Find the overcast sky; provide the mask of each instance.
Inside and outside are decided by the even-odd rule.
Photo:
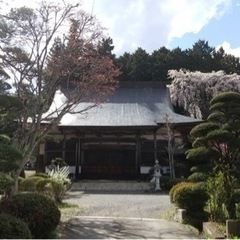
[[[128,52],[134,52],[139,46],[150,53],[164,46],[171,49],[178,47],[184,49],[189,48],[200,39],[208,41],[210,46],[218,47],[223,46],[225,51],[234,55],[240,57],[240,30],[239,26],[240,20],[240,0],[81,0],[83,9],[97,16],[102,26],[107,27],[106,35],[112,38],[115,48],[114,52],[118,55]],[[37,0],[2,0],[5,2],[12,2],[14,6],[25,5],[32,7]],[[75,2],[79,0],[65,0],[66,2]]]

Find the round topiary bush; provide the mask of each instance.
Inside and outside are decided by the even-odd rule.
[[[43,179],[43,177],[37,176],[33,177],[30,177],[22,179],[22,180],[19,184],[19,190],[24,191],[35,191],[36,189],[36,185],[39,180]]]
[[[40,194],[32,193],[22,193],[14,195],[12,199],[1,202],[0,206],[0,210],[3,212],[8,213],[15,216],[20,218],[26,222],[30,230],[33,237],[36,238],[48,238],[58,225],[60,221],[60,211],[52,200]]]
[[[5,190],[10,187],[13,183],[14,182],[11,176],[7,173],[0,172],[0,194],[4,194]]]
[[[174,202],[178,207],[186,209],[188,213],[197,212],[203,212],[204,207],[206,204],[209,198],[209,196],[205,188],[204,188],[200,185],[192,183],[193,184],[183,184],[174,190],[173,199]]]
[[[36,173],[28,177],[32,178],[30,177],[36,177],[49,178],[48,174],[40,172],[38,173]]]
[[[180,182],[178,183],[172,187],[169,193],[171,203],[175,203],[175,196],[176,190],[177,192],[179,188],[185,187],[190,185],[191,186],[194,184],[191,182]]]
[[[174,179],[170,179],[166,184],[166,190],[171,190],[171,188],[179,183],[183,182],[187,182],[188,180],[184,178],[172,178]]]
[[[24,221],[19,218],[13,216],[9,214],[1,213],[0,216],[0,239],[32,239],[31,233],[27,225]]]
[[[41,192],[50,191],[51,189],[51,179],[49,178],[43,178],[39,180],[35,185],[36,191]]]

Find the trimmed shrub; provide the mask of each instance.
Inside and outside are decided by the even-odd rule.
[[[208,178],[208,174],[201,172],[195,172],[191,174],[188,178],[188,180],[192,181],[193,182],[200,182],[204,181]]]
[[[3,212],[11,214],[24,220],[27,224],[34,238],[48,238],[58,225],[60,221],[60,211],[52,200],[40,194],[32,193],[21,193],[13,196],[11,200],[1,202],[0,209]]]
[[[11,174],[0,172],[0,192],[2,192],[2,193],[14,183],[14,182],[11,176],[9,175]]]
[[[42,179],[42,177],[38,176],[34,176],[36,177],[31,177],[25,178],[20,182],[19,186],[19,190],[24,191],[35,191],[36,189],[36,185],[38,181]]]
[[[47,192],[47,195],[50,191],[51,193],[51,179],[49,178],[43,178],[39,180],[38,180],[36,184],[35,183],[35,188],[37,192],[41,192],[43,193]]]
[[[166,190],[170,190],[172,187],[179,183],[184,182],[188,182],[188,179],[182,178],[172,178],[174,179],[170,179],[166,184]]]
[[[204,207],[206,204],[209,198],[209,196],[205,188],[204,188],[200,185],[192,183],[193,184],[184,184],[175,189],[173,196],[173,200],[174,202],[178,207],[186,209],[188,213],[199,212],[203,212]]]
[[[57,179],[51,179],[51,186],[53,197],[56,202],[61,202],[68,189],[68,185],[69,185],[68,183],[64,183],[56,180]]]
[[[175,203],[175,195],[176,191],[180,188],[185,187],[190,185],[190,186],[194,184],[191,182],[181,182],[179,183],[178,183],[172,187],[169,193],[171,203]]]
[[[44,173],[39,173],[41,172],[37,173],[36,173],[28,177],[31,177],[29,178],[36,177],[49,178],[48,174]]]
[[[9,214],[1,213],[0,216],[0,239],[32,239],[31,233],[26,223],[19,218],[13,216]]]

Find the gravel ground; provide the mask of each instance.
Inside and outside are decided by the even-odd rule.
[[[166,212],[171,206],[169,199],[169,195],[160,193],[144,193],[140,192],[136,193],[123,192],[119,193],[109,192],[86,192],[74,191],[68,193],[64,201],[69,203],[78,205],[82,210],[79,216],[88,216],[111,217],[120,217],[143,218],[155,218],[157,219],[162,218],[162,214]]]
[[[182,224],[161,219],[163,214],[167,212],[172,207],[167,194],[159,193],[151,193],[123,191],[119,192],[103,191],[71,191],[66,195],[64,202],[66,202],[77,205],[81,208],[81,211],[75,216],[60,225],[59,232],[59,237],[62,239],[142,239],[195,239],[199,238],[198,234],[187,226]]]

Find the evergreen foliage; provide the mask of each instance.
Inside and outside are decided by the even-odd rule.
[[[49,238],[58,225],[60,221],[60,211],[52,200],[42,195],[35,193],[20,193],[22,194],[17,194],[13,196],[11,200],[5,200],[0,203],[0,212],[10,214],[23,220],[27,223],[33,237],[37,239],[45,238]]]
[[[24,221],[19,218],[13,216],[9,214],[1,213],[0,214],[0,239],[32,239],[31,233],[27,225]]]
[[[211,211],[217,211],[212,213],[215,217],[219,215],[219,209],[222,209],[222,205],[224,205],[227,212],[227,218],[236,218],[236,196],[235,189],[240,169],[240,92],[226,92],[218,95],[211,100],[210,105],[211,113],[206,123],[202,123],[192,129],[191,133],[192,137],[196,139],[192,149],[186,151],[187,159],[192,160],[197,166],[191,169],[193,174],[188,178],[197,180],[196,175],[201,176],[201,174],[206,174],[205,182],[208,178],[208,186],[211,203],[215,205],[211,207]]]
[[[2,92],[0,96],[0,191],[7,197],[8,197],[11,185],[14,184],[13,178],[12,177],[12,173],[18,169],[22,158],[22,154],[14,145],[15,139],[11,139],[14,133],[17,129],[17,125],[16,121],[18,114],[23,108],[22,101],[18,97],[8,96],[6,92]]]
[[[136,49],[136,51],[131,54],[126,52],[122,55],[115,58],[116,65],[120,68],[121,72],[119,79],[121,81],[169,81],[168,76],[168,71],[172,69],[178,70],[182,69],[186,69],[190,71],[199,71],[204,73],[223,70],[225,73],[230,74],[235,73],[240,74],[240,63],[238,58],[226,53],[223,48],[216,50],[216,48],[209,46],[208,41],[202,40],[198,40],[192,47],[185,50],[178,48],[180,47],[170,50],[165,47],[161,47],[153,52],[152,54],[148,54],[144,49],[140,48]],[[110,41],[108,46],[111,46],[112,42]]]

